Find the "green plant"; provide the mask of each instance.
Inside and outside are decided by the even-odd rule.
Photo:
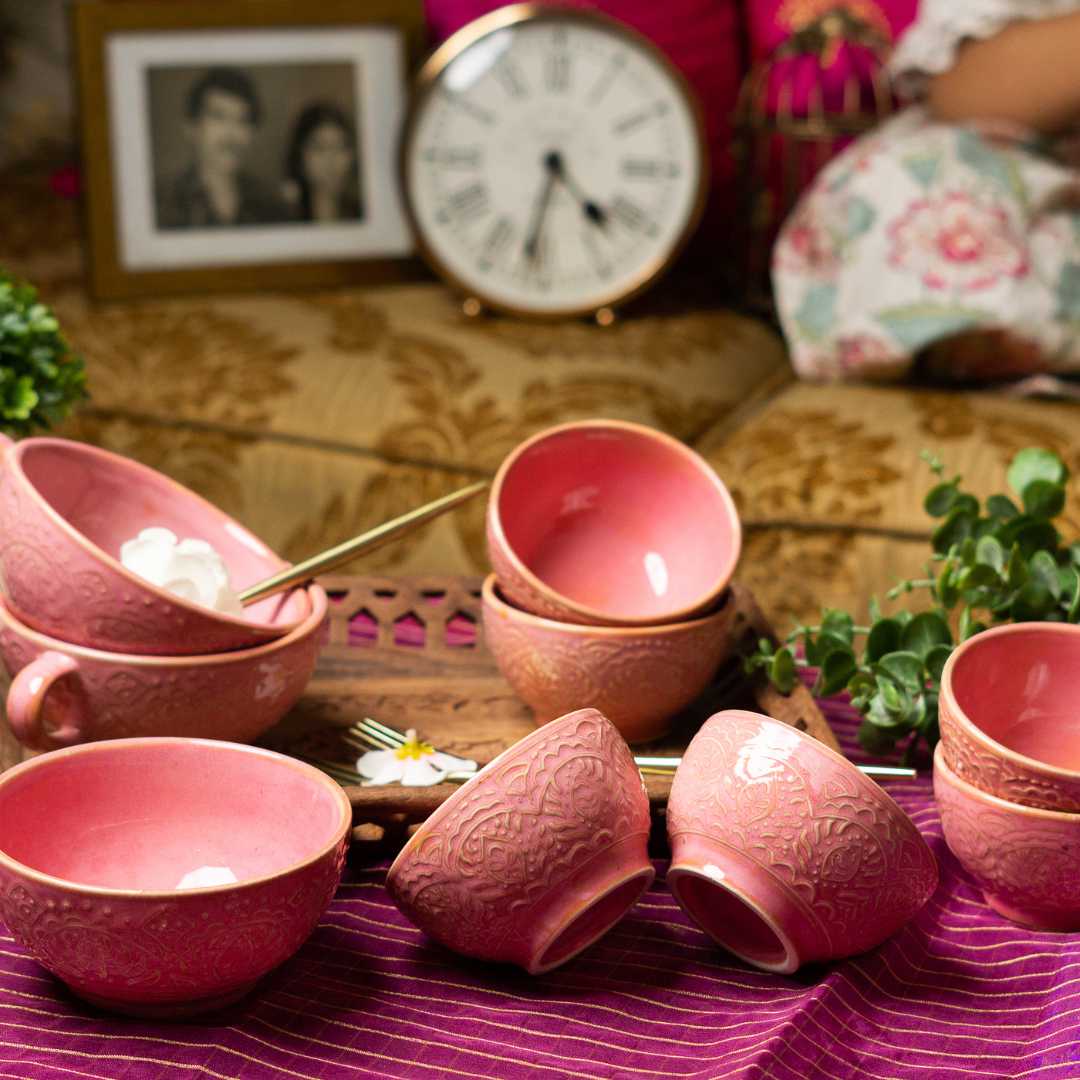
[[[994,623],[1013,621],[1080,621],[1080,543],[1064,543],[1054,521],[1064,509],[1069,472],[1059,457],[1046,449],[1030,448],[1018,452],[1008,469],[1007,482],[1019,501],[998,493],[983,502],[961,488],[961,476],[945,479],[945,467],[937,457],[922,453],[938,481],[923,500],[926,511],[940,522],[932,536],[932,553],[925,578],[901,582],[887,594],[890,600],[920,591],[931,600],[926,610],[883,614],[876,600],[871,602],[868,625],[858,625],[848,613],[826,609],[817,626],[798,626],[779,648],[763,638],[747,662],[748,670],[764,669],[779,690],[790,692],[800,667],[819,668],[814,693],[828,696],[846,689],[863,718],[858,737],[867,751],[882,752],[908,737],[905,753],[909,759],[923,742],[931,749],[938,740],[938,699],[942,669],[957,641],[963,641]]]
[[[86,397],[84,364],[71,350],[51,309],[39,302],[35,288],[0,271],[0,430],[16,437],[27,435],[36,428],[52,426],[65,417],[76,402]]]

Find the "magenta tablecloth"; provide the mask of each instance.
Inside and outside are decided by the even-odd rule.
[[[659,880],[622,924],[570,965],[539,979],[463,960],[431,944],[396,911],[383,890],[384,867],[352,867],[320,928],[297,957],[269,979],[250,1001],[212,1023],[172,1025],[111,1018],[73,999],[5,934],[0,936],[0,1078],[69,1080],[73,1077],[137,1080],[165,1077],[255,1078],[430,1077],[556,1077],[833,1078],[1080,1077],[1080,936],[1028,932],[991,913],[944,846],[928,778],[889,787],[931,843],[942,867],[942,884],[921,915],[878,950],[847,962],[786,977],[763,974],[730,959],[689,923]],[[845,744],[852,747],[853,718],[846,706],[827,704],[827,712]]]

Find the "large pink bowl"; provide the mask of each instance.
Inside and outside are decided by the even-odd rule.
[[[593,420],[557,426],[524,442],[504,460],[494,480],[487,511],[487,534],[490,559],[505,596],[527,611],[559,621],[599,625],[649,625],[687,620],[712,605],[727,587],[739,557],[742,531],[734,504],[721,479],[699,455],[675,439],[645,426],[609,420]]]
[[[312,584],[304,593],[309,615],[291,634],[258,647],[213,655],[166,657],[110,653],[88,649],[50,638],[21,624],[0,602],[0,657],[13,680],[7,696],[7,717],[15,736],[28,748],[44,750],[103,739],[134,736],[186,736],[250,742],[276,723],[301,696],[314,670],[319,648],[319,632],[327,610],[327,597],[321,587]]]
[[[179,537],[206,540],[220,553],[229,571],[231,584],[239,592],[287,566],[259,540],[212,505],[156,471],[121,456],[74,441],[34,437],[14,444],[0,435],[0,588],[11,611],[26,625],[57,638],[104,651],[167,655],[208,654],[261,644],[289,633],[310,615],[309,598],[299,589],[246,607],[243,618],[220,614],[156,587],[124,567],[119,560],[120,546],[148,526],[165,526]]]
[[[1069,812],[1080,812],[1080,626],[1042,622],[1004,625],[984,631],[961,644],[948,659],[942,675],[939,714],[944,761],[955,774],[972,785],[1011,802]]]
[[[351,821],[350,804],[339,786],[310,766],[265,750],[193,739],[131,739],[62,750],[33,759],[0,776],[0,915],[15,938],[81,997],[109,1009],[145,1016],[182,1016],[222,1006],[242,996],[261,977],[293,954],[316,926],[339,882]],[[194,886],[210,876],[236,883]]]
[[[483,586],[482,612],[485,641],[503,675],[520,698],[532,708],[536,722],[541,725],[576,708],[594,707],[608,717],[627,741],[634,743],[657,739],[669,731],[676,716],[703,692],[731,650],[735,605],[730,593],[712,613],[686,622],[649,627],[594,627],[558,622],[533,615],[508,603],[500,594],[494,575],[490,575]]]
[[[761,969],[789,974],[807,962],[833,960],[863,952],[882,942],[918,912],[936,888],[939,873],[932,853],[907,814],[880,788],[834,751],[794,728],[750,711],[725,711],[710,718],[691,742],[673,783],[668,806],[668,832],[673,854],[667,883],[687,914],[727,950]]]
[[[989,906],[1011,921],[1040,930],[1080,931],[1080,815],[1021,805],[991,795],[963,780],[947,766],[943,744],[938,744],[934,761],[934,788],[947,846],[980,887]]]
[[[446,947],[469,956],[519,965],[534,975],[562,965],[594,942],[627,912],[653,880],[654,870],[646,852],[650,821],[648,797],[630,751],[614,727],[598,711],[585,708],[528,735],[496,758],[442,804],[410,839],[388,871],[386,887],[405,916]]]

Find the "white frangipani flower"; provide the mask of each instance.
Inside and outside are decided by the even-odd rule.
[[[367,752],[360,756],[356,764],[356,770],[366,786],[400,783],[404,786],[429,786],[442,782],[449,773],[476,771],[476,762],[438,751],[430,744],[419,739],[415,730],[411,729],[406,732],[406,742],[398,749],[376,750]]]

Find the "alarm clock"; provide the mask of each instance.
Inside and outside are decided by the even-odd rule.
[[[682,75],[648,39],[612,18],[591,11],[524,4],[499,9],[462,28],[439,47],[420,71],[401,142],[402,187],[417,248],[435,271],[464,296],[468,314],[487,309],[524,317],[553,318],[590,314],[610,323],[612,309],[642,292],[670,267],[700,219],[707,188],[707,159],[700,107]]]

